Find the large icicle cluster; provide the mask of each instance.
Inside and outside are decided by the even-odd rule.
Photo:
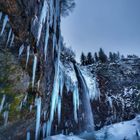
[[[40,98],[36,98],[35,101],[35,105],[37,106],[36,117],[36,127],[35,136],[35,140],[38,140],[40,132],[40,125],[41,111],[41,98],[39,97]]]
[[[0,21],[3,20],[2,28],[0,32],[0,37],[3,35],[7,24],[9,20],[8,15],[4,15],[1,11],[0,13]],[[7,40],[6,45],[7,46],[11,47],[13,43],[14,39],[14,32],[13,34],[12,29],[10,26]]]
[[[48,9],[48,5],[47,0],[44,0],[43,3],[43,5],[39,19],[38,33],[37,38],[37,45],[38,47],[39,43],[42,31],[43,26],[46,20]]]
[[[77,123],[78,121],[77,116],[77,112],[79,108],[79,95],[78,82],[74,68],[73,64],[71,63],[67,64],[63,64],[65,68],[65,83],[67,90],[67,92],[71,91],[73,94],[73,99],[74,113],[74,118]]]
[[[79,105],[79,99],[78,82],[75,73],[75,71],[72,63],[63,65],[59,59],[57,59],[57,62],[55,64],[55,76],[53,89],[51,101],[50,120],[49,118],[47,129],[48,128],[49,128],[47,136],[48,135],[49,135],[51,130],[51,126],[54,118],[54,114],[56,111],[57,109],[58,115],[58,123],[60,123],[61,119],[61,101],[63,94],[62,96],[64,85],[65,85],[67,89],[67,92],[71,91],[73,94],[73,98],[74,114],[74,118],[76,122],[78,122],[77,113],[78,113]]]

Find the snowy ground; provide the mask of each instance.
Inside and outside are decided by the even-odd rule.
[[[65,136],[61,134],[59,135],[53,136],[50,138],[46,140],[84,140],[82,139],[81,139],[75,136]]]
[[[119,123],[113,125],[107,126],[96,132],[95,133],[96,140],[140,140],[140,116],[139,114],[136,118],[130,121],[127,121]],[[77,136],[65,136],[61,134],[61,135],[52,136],[52,137],[47,140],[94,140],[94,136],[93,135],[95,134],[84,133],[86,134],[83,134],[79,137],[83,137],[85,139],[82,139]]]

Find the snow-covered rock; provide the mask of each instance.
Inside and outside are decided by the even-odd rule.
[[[139,131],[140,133],[140,116],[139,114],[136,118],[130,121],[121,122],[113,125],[107,126],[106,126],[100,130],[95,133],[96,137],[96,140],[139,140],[140,138]]]
[[[67,136],[60,134],[61,135],[52,136],[46,140],[95,140],[93,139],[100,140],[140,140],[140,115],[138,115],[135,119],[128,121],[126,121],[114,124],[114,125],[105,126],[105,127],[98,131],[96,131],[92,133],[86,133],[86,132],[78,136]],[[84,138],[79,138],[82,137]]]

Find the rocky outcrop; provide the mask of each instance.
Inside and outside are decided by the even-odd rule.
[[[41,120],[40,123],[44,121],[48,120],[49,116],[51,95],[53,88],[55,69],[54,65],[55,61],[58,57],[59,48],[61,36],[60,27],[60,11],[59,13],[60,8],[59,1],[55,2],[46,0],[42,1],[34,0],[2,0],[0,3],[0,9],[3,13],[2,19],[4,19],[4,15],[8,15],[9,22],[4,33],[1,37],[2,43],[3,41],[2,50],[5,54],[0,55],[6,55],[2,59],[3,62],[0,64],[4,65],[4,70],[2,70],[2,76],[4,71],[8,78],[6,82],[5,80],[6,85],[10,83],[12,87],[9,92],[11,97],[13,95],[11,103],[12,109],[12,113],[15,113],[12,119],[8,119],[8,123],[12,123],[11,126],[6,126],[6,128],[1,128],[0,132],[6,131],[3,134],[3,140],[5,138],[12,137],[9,139],[19,139],[15,136],[21,131],[20,136],[21,134],[21,138],[25,133],[21,133],[27,131],[30,127],[30,131],[34,131],[35,127],[33,127],[34,121],[35,113],[35,109],[34,100],[36,96],[42,97],[42,112],[47,111],[47,115],[45,119]],[[6,44],[8,34],[7,33],[9,29],[12,29],[12,32],[15,36],[14,42],[10,48],[5,48],[8,47]],[[32,70],[33,62],[35,57],[37,57],[37,62],[36,77],[34,87],[31,84],[32,74],[33,76]],[[28,68],[25,68],[26,62],[26,51],[29,44],[31,48],[30,57]],[[23,44],[25,48],[23,52],[22,56],[19,61],[18,57],[19,49],[22,44]],[[5,68],[6,66],[7,62],[10,68]],[[6,105],[6,109],[8,110],[10,105]],[[12,131],[11,131],[14,126],[15,132]],[[28,98],[24,95],[28,93]],[[1,116],[2,120],[3,125],[3,116]],[[20,122],[14,123],[15,120]],[[28,127],[25,127],[24,124],[28,125]],[[31,119],[33,122],[27,121]],[[4,87],[1,88],[3,91]],[[8,134],[9,130],[11,133]],[[8,71],[6,73],[5,69]],[[2,85],[4,82],[2,80]],[[7,104],[9,102],[6,100]],[[12,135],[12,132],[15,133]],[[10,112],[9,115],[10,118]]]
[[[96,127],[99,128],[107,124],[118,122],[125,120],[129,120],[134,118],[138,112],[139,114],[140,112],[140,103],[139,105],[140,90],[139,86],[140,80],[140,59],[138,58],[134,59],[132,58],[130,59],[125,59],[121,60],[117,63],[101,64],[89,66],[88,67],[92,73],[96,74],[99,82],[101,94],[100,100],[98,101],[93,101],[92,105],[93,107],[95,119]]]

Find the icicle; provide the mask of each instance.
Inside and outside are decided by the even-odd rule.
[[[53,34],[53,58],[54,56],[54,51],[56,48],[56,42],[57,44],[56,40],[56,36],[57,35]]]
[[[26,94],[23,100],[23,103],[26,103],[27,102],[28,94]]]
[[[60,124],[61,120],[61,97],[59,95],[58,104],[58,124]]]
[[[54,118],[54,114],[58,106],[58,102],[59,94],[60,88],[59,90],[60,86],[60,79],[59,81],[60,74],[59,76],[60,72],[59,74],[60,69],[59,64],[60,66],[60,51],[61,47],[60,49],[61,46],[59,46],[58,50],[57,54],[58,52],[57,60],[56,58],[55,65],[55,74],[53,88],[51,100],[51,104],[50,117],[50,124],[51,124]],[[51,126],[50,129],[51,131]],[[49,131],[48,133],[50,133]]]
[[[43,25],[45,22],[48,10],[48,5],[46,0],[44,0],[44,1],[41,13],[39,21],[38,33],[37,40],[37,47],[39,45],[40,37],[41,37],[41,33],[43,26]]]
[[[55,63],[55,74],[54,83],[52,95],[51,102],[51,106],[50,119],[51,123],[52,122],[54,117],[54,113],[56,109],[58,101],[59,91],[59,83],[60,85],[59,80],[59,61],[58,59]]]
[[[57,23],[58,18],[59,20],[60,10],[60,4],[59,6],[60,1],[59,0],[55,0],[55,11],[53,23],[54,23],[54,28],[53,26],[54,30],[54,33],[56,33],[57,24],[59,24],[59,22]]]
[[[35,54],[34,57],[33,69],[32,72],[33,70],[32,79],[32,89],[34,87],[35,79],[36,70],[37,64],[37,56]]]
[[[18,57],[20,58],[24,50],[24,45],[21,45],[21,47],[19,49]]]
[[[50,136],[52,123],[49,119],[47,123],[46,135],[47,137]]]
[[[14,34],[12,34],[11,42],[10,43],[10,48],[12,46],[14,39],[15,35],[14,37]]]
[[[44,111],[43,115],[44,113],[44,120],[46,120],[46,117],[47,111]]]
[[[67,94],[69,92],[71,88],[71,84],[69,79],[67,77],[67,81],[66,79],[65,83],[67,91]]]
[[[39,91],[40,84],[40,80],[38,80],[37,85],[37,90]]]
[[[37,83],[37,90],[39,91],[40,84],[40,80],[38,80]]]
[[[3,95],[3,96],[0,107],[0,114],[3,109],[4,104],[6,96],[7,95]]]
[[[9,20],[7,15],[4,17],[2,29],[0,35],[1,36],[2,36],[5,29],[6,25],[8,21]]]
[[[57,21],[57,16],[58,15],[54,14],[54,28],[53,26],[54,30],[54,34],[56,34]]]
[[[20,112],[21,111],[23,104],[22,100],[19,107]]]
[[[53,21],[54,9],[54,4],[53,0],[50,0],[50,2],[49,7],[50,5],[49,9],[50,19],[50,25],[52,28]]]
[[[77,112],[79,108],[79,98],[78,87],[76,86],[74,86],[73,97],[74,113],[74,118],[76,123],[78,123]]]
[[[45,42],[44,51],[45,60],[46,62],[47,53],[47,49],[49,37],[49,28],[48,17],[47,19],[47,26],[45,38]]]
[[[26,136],[26,140],[30,140],[30,132],[28,131]]]
[[[30,105],[30,109],[29,107],[30,113],[32,111],[33,105]]]
[[[55,58],[55,63],[54,61],[55,67],[55,74],[53,88],[51,100],[50,115],[50,120],[48,121],[47,128],[47,135],[49,135],[51,131],[51,126],[54,118],[54,114],[57,108],[58,110],[58,107],[61,107],[59,103],[57,102],[59,102],[59,98],[60,84],[60,66],[59,68],[60,64],[60,57],[61,45],[60,47],[61,41],[61,34],[59,34],[59,38],[58,43],[57,45],[56,35],[54,32],[53,36],[53,49],[55,49],[57,54],[57,58]],[[50,25],[52,28],[53,18],[55,16],[54,13],[54,4],[53,2],[55,1],[51,0],[50,1]],[[53,26],[54,31],[55,31],[54,27]],[[55,3],[57,2],[56,0]],[[54,21],[55,22],[58,20]],[[60,2],[59,0],[58,2]]]
[[[9,111],[5,111],[3,114],[4,120],[4,126],[6,126],[8,121],[8,117]]]
[[[63,73],[64,73],[61,69],[60,74],[60,80],[59,78],[60,82],[60,94],[62,98],[64,84],[64,77]]]
[[[10,28],[8,35],[8,40],[7,38],[6,46],[7,46],[10,40],[10,38],[12,33],[12,29]]]
[[[27,46],[27,50],[26,63],[26,69],[28,64],[30,53],[30,45]]]
[[[112,98],[110,96],[107,96],[107,99],[112,110],[113,107],[112,100]]]
[[[43,123],[43,129],[42,127],[43,131],[42,129],[43,133],[43,138],[45,138],[47,125],[46,123]]]
[[[38,140],[40,131],[40,125],[41,111],[41,98],[36,98],[35,101],[35,105],[37,106],[36,117],[36,127],[35,136],[35,140]]]
[[[0,12],[0,22],[2,17],[2,12]]]
[[[56,0],[56,15],[58,19],[60,15],[60,0]],[[60,24],[59,21],[58,23]]]

